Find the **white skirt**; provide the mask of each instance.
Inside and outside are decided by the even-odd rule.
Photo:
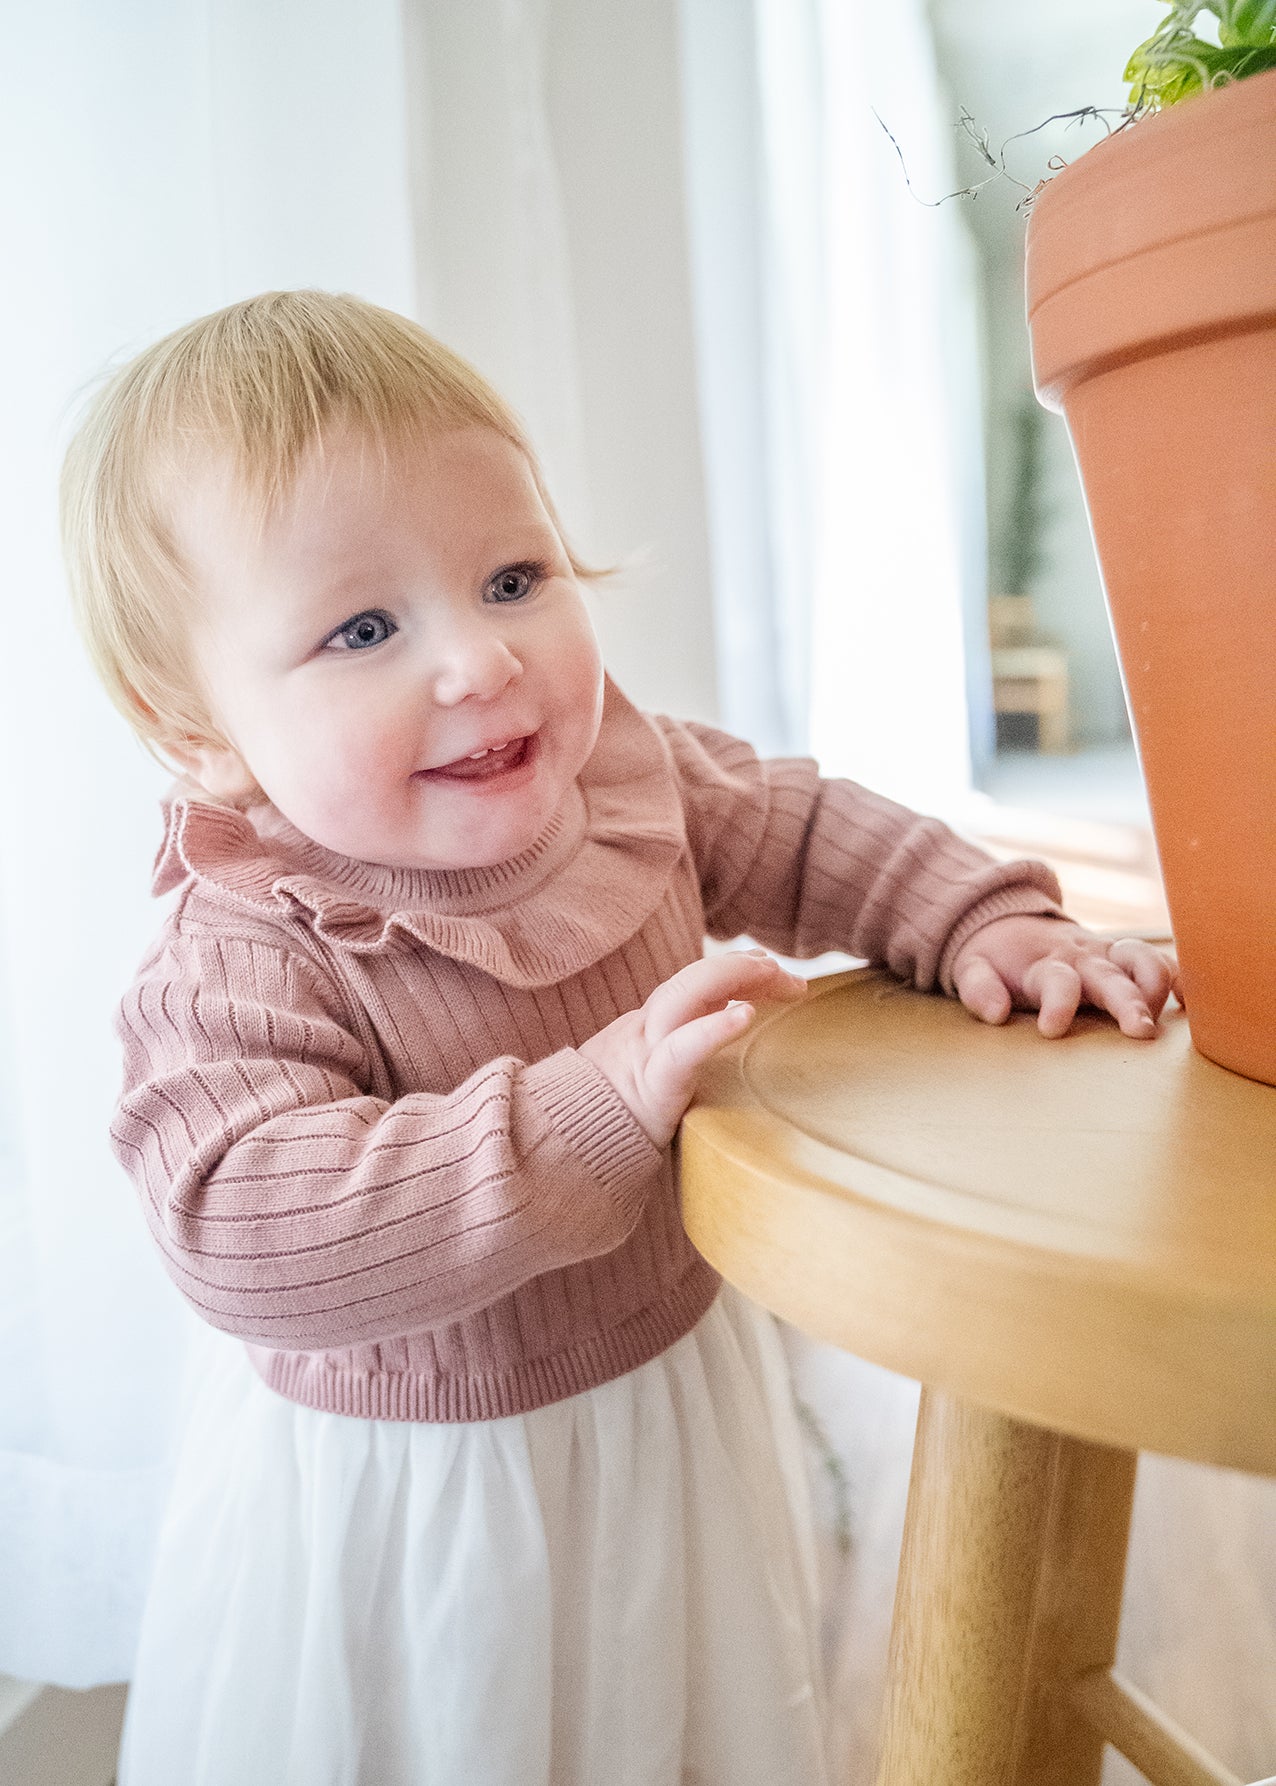
[[[237,1342],[208,1329],[157,1552],[125,1723],[118,1786],[812,1786],[828,1786],[813,1541],[805,1464],[786,1363],[772,1319],[727,1286],[695,1329],[658,1358],[608,1384],[527,1414],[463,1425],[376,1421],[307,1409],[266,1388]]]

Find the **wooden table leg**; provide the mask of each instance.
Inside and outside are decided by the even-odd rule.
[[[1018,1786],[1085,1786],[1100,1779],[1103,1743],[1066,1690],[1069,1681],[1112,1667],[1115,1660],[1138,1454],[1058,1435],[1051,1511],[1043,1546],[1014,1780]]]
[[[891,1641],[880,1786],[1097,1786],[1103,1745],[1057,1694],[1037,1682],[1060,1679],[1113,1661],[1136,1458],[1020,1422],[938,1393],[922,1392]]]

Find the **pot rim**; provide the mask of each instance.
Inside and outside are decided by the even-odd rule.
[[[1025,259],[1027,311],[1038,397],[1056,409],[1077,379],[1162,348],[1276,320],[1276,69],[1181,102],[1092,148],[1042,189],[1029,217]]]

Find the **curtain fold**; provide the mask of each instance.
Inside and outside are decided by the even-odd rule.
[[[904,147],[917,192],[931,197],[953,190],[951,143],[922,0],[904,0],[887,10],[866,0],[681,0],[701,409],[715,579],[722,709],[728,722],[766,750],[811,750],[825,767],[928,810],[960,810],[971,783],[972,733],[982,755],[991,725],[985,630],[984,514],[979,383],[978,292],[972,249],[957,205],[928,208],[912,196],[877,111]]]
[[[578,322],[569,260],[568,225],[547,102],[550,0],[470,0],[441,19],[437,8],[418,2],[404,6],[416,270],[421,315],[444,341],[477,364],[528,424],[561,515],[587,539],[593,536],[578,352]]]
[[[724,724],[768,755],[805,749],[806,585],[799,564],[786,564],[781,519],[770,481],[784,424],[774,405],[802,392],[802,381],[783,375],[785,354],[800,343],[776,314],[776,298],[791,286],[768,275],[776,260],[775,161],[769,154],[762,104],[763,81],[775,79],[765,65],[754,5],[731,0],[680,0],[679,15],[690,265],[694,297],[697,388],[703,444],[721,716]],[[802,293],[818,302],[820,280],[808,276]],[[798,530],[799,550],[814,537],[809,518]],[[819,352],[818,325],[801,345]],[[809,480],[797,487],[799,500],[813,489]],[[802,0],[795,7],[809,18]]]
[[[985,595],[981,428],[975,381],[967,370],[978,366],[977,285],[959,202],[925,205],[956,187],[947,103],[941,93],[923,0],[900,0],[888,10],[861,0],[821,0],[824,37],[827,299],[832,325],[822,387],[821,520],[812,605],[811,742],[824,765],[927,812],[960,810],[972,786],[969,687],[979,697]],[[914,191],[908,191],[899,157],[882,124],[899,143]]]

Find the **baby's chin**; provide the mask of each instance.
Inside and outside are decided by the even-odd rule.
[[[309,826],[283,814],[286,820],[296,830],[328,853],[390,871],[447,872],[494,868],[532,849],[550,824],[550,816],[520,825],[502,825],[452,836],[449,825],[418,826],[406,825],[390,830],[326,823],[312,818]]]

